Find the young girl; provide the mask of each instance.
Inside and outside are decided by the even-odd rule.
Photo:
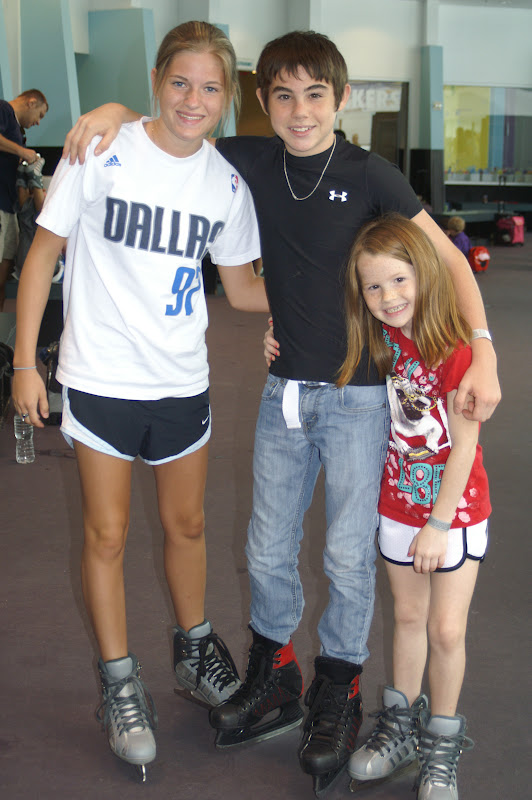
[[[479,424],[453,412],[453,399],[460,381],[471,360],[471,330],[458,311],[450,275],[429,240],[416,224],[395,214],[366,224],[357,238],[348,263],[347,298],[349,350],[337,383],[346,384],[360,359],[362,344],[366,340],[382,377],[386,376],[392,423],[391,434],[381,489],[379,547],[384,558],[394,599],[393,686],[385,687],[378,723],[367,743],[351,756],[348,771],[357,782],[384,779],[419,757],[418,800],[457,800],[456,768],[460,752],[473,744],[465,735],[466,721],[456,710],[465,668],[465,636],[468,612],[480,563],[487,547],[487,518],[491,510],[487,482],[478,441]],[[430,705],[420,690],[427,657],[427,631],[430,646],[429,669]]]
[[[211,430],[205,333],[207,318],[200,264],[207,249],[217,265],[229,302],[239,309],[268,311],[263,279],[255,276],[251,262],[260,256],[258,231],[250,192],[234,169],[205,141],[239,95],[235,53],[221,30],[204,22],[189,22],[170,31],[161,44],[152,74],[153,93],[161,110],[158,117],[124,124],[108,159],[94,158],[95,139],[84,165],[61,162],[52,181],[35,239],[22,271],[17,304],[17,331],[13,396],[17,412],[38,428],[48,413],[45,388],[34,366],[37,336],[57,257],[68,237],[64,292],[65,320],[57,376],[65,388],[62,432],[74,443],[81,483],[85,538],[82,559],[83,595],[98,645],[103,698],[101,712],[113,752],[122,759],[139,766],[144,779],[144,765],[155,758],[155,715],[151,699],[139,677],[139,662],[127,645],[123,560],[128,525],[132,462],[137,455],[153,466],[164,544],[165,572],[175,613],[174,658],[177,683],[210,707],[221,702],[240,685],[231,656],[204,616],[206,568],[203,503],[207,466],[207,444]]]

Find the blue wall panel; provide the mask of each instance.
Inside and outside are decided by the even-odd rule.
[[[421,59],[420,82],[420,149],[443,150],[444,144],[443,103],[443,47],[431,45],[420,48]]]
[[[232,103],[229,115],[225,125],[219,124],[213,134],[215,138],[226,136],[236,136],[236,121],[234,108],[234,104]],[[214,24],[223,31],[228,38],[230,37],[229,29],[229,25],[222,23],[212,23]]]
[[[10,66],[8,55],[7,38],[4,11],[2,3],[0,1],[0,98],[9,101],[13,99],[13,91]]]
[[[49,111],[40,126],[28,130],[27,139],[29,147],[42,145],[51,146],[61,146],[66,133],[77,119],[80,113],[79,100],[68,0],[21,0],[20,6],[21,22],[21,70],[22,90],[36,88],[44,92],[49,103]]]
[[[502,88],[492,88],[490,94],[490,117],[489,148],[488,167],[491,169],[499,169],[503,167],[504,151],[505,102],[506,98],[506,89]]]
[[[151,88],[150,73],[156,58],[155,36],[152,11],[141,9],[124,9],[122,10],[89,12],[89,55],[77,57],[78,77],[81,109],[83,113],[105,102],[113,101],[120,102],[141,113],[149,114],[151,109]]]

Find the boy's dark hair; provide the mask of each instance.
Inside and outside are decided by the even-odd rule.
[[[313,79],[325,81],[333,87],[336,107],[340,104],[348,78],[346,62],[334,43],[327,36],[311,31],[295,31],[284,35],[266,44],[259,58],[256,72],[257,86],[261,91],[264,104],[267,111],[269,90],[273,82],[281,72],[286,72],[294,77],[301,66]]]
[[[18,97],[22,98],[31,99],[35,99],[38,105],[46,104],[47,111],[49,107],[47,100],[44,94],[40,90],[34,89],[29,89],[21,93]]]

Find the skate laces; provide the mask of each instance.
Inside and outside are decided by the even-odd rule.
[[[260,697],[264,690],[264,683],[272,681],[272,674],[267,678],[267,669],[272,658],[272,653],[270,649],[261,643],[255,643],[251,646],[245,680],[231,697],[231,703],[238,703],[239,701],[245,705],[252,702]],[[273,661],[279,661],[275,657],[276,653],[273,653]]]
[[[265,676],[267,656],[265,648],[260,645],[252,645],[248,662],[245,679],[230,699],[232,703],[239,700],[243,700],[247,702],[251,696],[259,696],[264,682]]]
[[[382,755],[384,750],[390,750],[390,743],[399,737],[404,741],[408,736],[413,734],[413,719],[412,710],[408,708],[401,708],[397,705],[390,707],[371,713],[369,716],[377,719],[377,724],[365,745],[366,750],[375,751]]]
[[[304,726],[305,732],[313,728],[313,737],[329,740],[335,728],[339,728],[338,733],[341,734],[347,729],[350,715],[346,712],[352,702],[347,700],[348,694],[348,686],[335,684],[331,678],[326,676],[319,676],[308,689],[305,699],[305,703],[310,709]]]
[[[421,762],[421,768],[413,788],[418,788],[423,783],[429,782],[445,786],[449,786],[455,782],[456,778],[457,765],[460,754],[465,750],[471,750],[474,745],[473,740],[463,734],[435,736],[423,728],[420,733],[418,752]]]
[[[196,672],[196,689],[200,684],[202,678],[207,676],[211,684],[222,690],[237,681],[238,674],[235,664],[229,650],[221,638],[212,631],[211,633],[198,639],[178,639],[181,646],[181,656],[190,659],[190,665]]]
[[[137,733],[147,728],[156,729],[158,721],[157,714],[153,699],[144,684],[137,675],[130,675],[114,683],[108,682],[106,678],[102,678],[104,689],[104,698],[96,713],[96,717],[106,729],[112,719],[116,726],[119,734],[126,732]]]

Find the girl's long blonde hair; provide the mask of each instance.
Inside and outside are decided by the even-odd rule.
[[[412,327],[412,337],[426,365],[433,368],[448,357],[460,341],[467,343],[471,340],[471,328],[458,309],[454,287],[449,271],[429,238],[419,226],[398,214],[391,214],[371,221],[362,227],[358,234],[349,256],[346,277],[346,316],[348,347],[346,358],[340,370],[336,385],[343,386],[350,381],[360,361],[363,346],[367,343],[370,357],[375,363],[381,379],[389,372],[392,362],[392,352],[384,341],[381,322],[370,313],[364,300],[356,263],[363,252],[372,255],[385,255],[413,265],[416,281],[416,299]]]
[[[182,52],[206,52],[211,53],[217,57],[221,64],[224,77],[224,109],[221,122],[222,126],[226,123],[230,113],[232,99],[234,103],[235,117],[239,114],[241,103],[241,93],[235,52],[231,43],[223,31],[218,27],[207,22],[199,21],[189,21],[178,26],[168,32],[164,38],[158,50],[155,67],[157,71],[154,88],[154,104],[156,101],[167,71],[174,56]]]

